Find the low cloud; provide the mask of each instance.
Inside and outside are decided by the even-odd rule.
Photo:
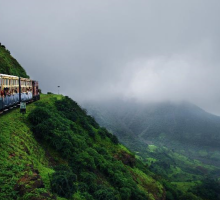
[[[115,0],[73,1],[69,0],[63,1],[56,0],[36,1],[20,0],[19,2],[11,1],[0,2],[0,39],[27,71],[29,75],[40,82],[41,87],[44,92],[50,91],[57,93],[57,86],[61,85],[60,92],[80,102],[92,100],[101,101],[108,99],[120,98],[127,99],[132,98],[138,101],[188,100],[215,114],[220,114],[220,81],[219,77],[220,71],[220,38],[220,28],[218,24],[220,5],[218,0],[207,1],[195,0],[173,0],[163,1],[155,0],[141,1],[123,0],[119,1]]]

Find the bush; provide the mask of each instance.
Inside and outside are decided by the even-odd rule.
[[[118,138],[114,135],[112,135],[111,139],[114,144],[118,144],[119,142]]]
[[[195,194],[199,196],[204,199],[215,200],[219,200],[220,198],[219,193],[220,185],[220,181],[211,179],[209,178],[207,178],[203,180],[201,184],[199,184],[192,189],[191,191]]]
[[[92,116],[88,116],[87,119],[87,120],[93,127],[97,129],[101,127],[99,125]]]
[[[58,195],[62,197],[69,198],[77,191],[77,188],[75,183],[77,179],[77,176],[74,174],[67,168],[63,166],[61,166],[56,172],[52,174],[51,183],[51,187],[53,192],[54,192]]]
[[[38,125],[38,124],[43,122],[51,116],[51,115],[48,109],[47,109],[43,107],[38,107],[32,111],[29,115],[28,118],[30,122],[31,122],[33,126]]]
[[[100,200],[117,200],[117,198],[116,198],[113,190],[109,188],[102,186],[99,187],[99,188],[94,194],[95,199]]]

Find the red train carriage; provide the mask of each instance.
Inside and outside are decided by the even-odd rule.
[[[35,101],[40,99],[40,95],[38,85],[38,81],[34,81],[33,79],[32,83],[33,93],[33,100],[35,100]]]

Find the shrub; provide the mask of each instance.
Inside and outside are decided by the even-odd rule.
[[[32,111],[29,115],[28,118],[32,124],[33,126],[37,125],[42,122],[49,118],[51,115],[48,109],[47,109],[43,107],[38,107]]]
[[[94,117],[90,116],[89,117],[88,115],[87,120],[94,128],[98,129],[100,127],[98,123],[95,121]]]
[[[118,138],[114,135],[112,135],[111,139],[114,144],[118,144],[119,142]]]
[[[95,199],[100,200],[117,200],[117,198],[116,198],[113,190],[104,186],[100,186],[99,188],[94,194]]]
[[[77,188],[75,183],[77,179],[77,176],[71,172],[72,171],[67,168],[69,167],[62,166],[61,167],[60,166],[56,172],[52,174],[51,183],[51,185],[52,191],[59,195],[59,196],[69,198],[73,195],[74,192],[76,192]]]

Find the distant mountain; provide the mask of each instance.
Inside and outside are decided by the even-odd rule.
[[[199,159],[209,164],[214,162],[220,166],[220,117],[208,113],[197,106],[187,102],[174,103],[170,102],[141,104],[129,101],[130,102],[108,102],[100,104],[93,103],[85,104],[84,105],[90,114],[94,116],[97,121],[102,125],[106,127],[117,135],[122,142],[132,149],[135,149],[134,144],[138,143],[137,145],[141,143],[150,144],[154,144],[168,147],[173,150],[181,152],[190,157]]]

